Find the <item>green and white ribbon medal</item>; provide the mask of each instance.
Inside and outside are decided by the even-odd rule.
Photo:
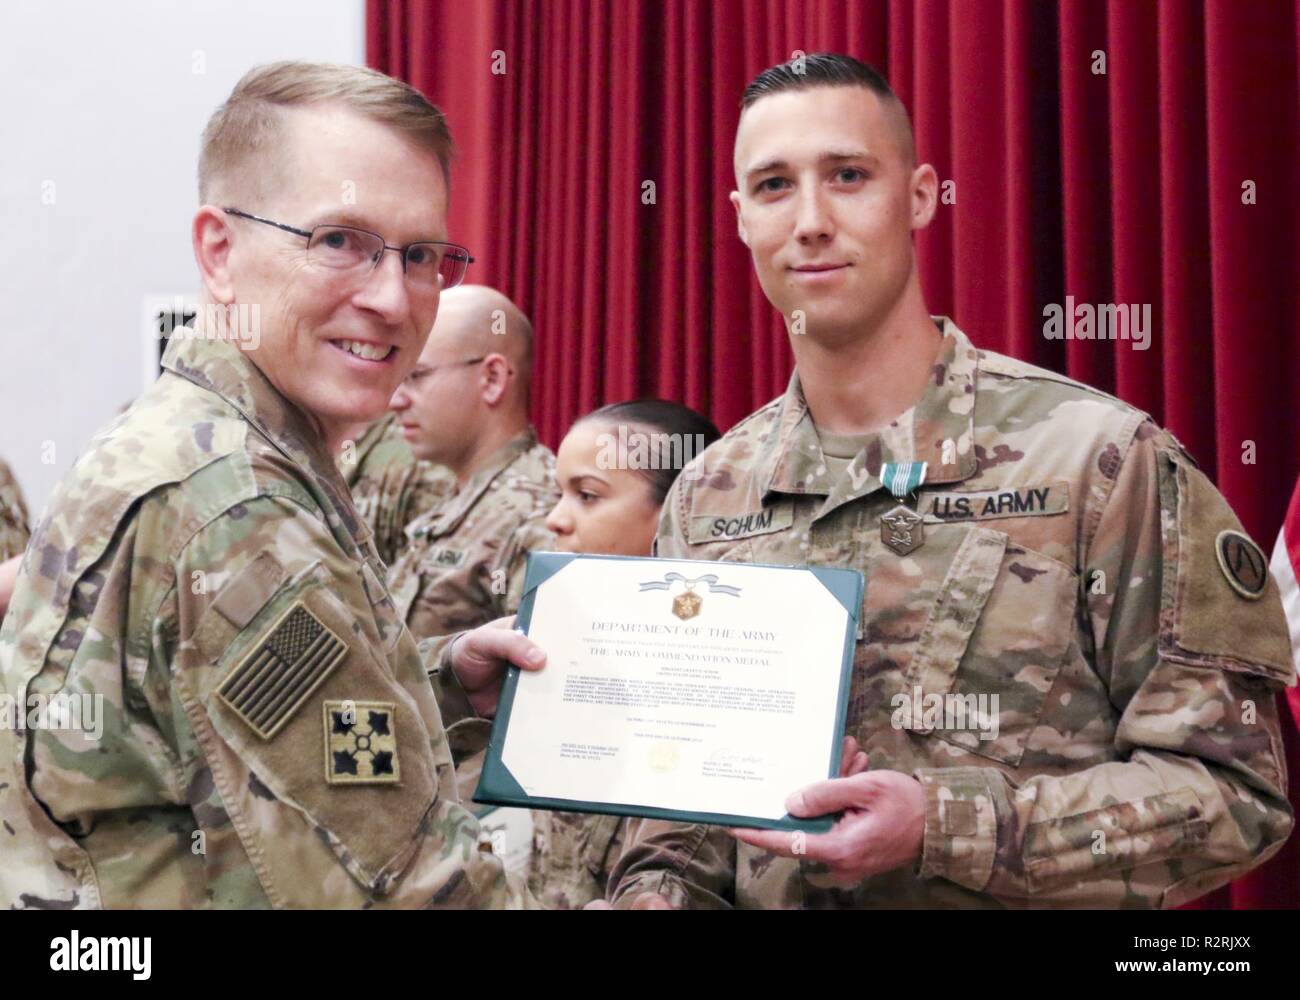
[[[908,508],[902,501],[919,489],[925,480],[928,466],[927,462],[907,462],[903,463],[883,463],[879,479],[900,503],[880,517],[882,542],[899,556],[907,555],[924,543],[923,519],[920,514]]]

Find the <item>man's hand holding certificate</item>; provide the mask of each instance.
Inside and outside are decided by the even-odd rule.
[[[786,798],[796,789],[839,775],[850,666],[863,594],[863,577],[854,571],[689,561],[533,554],[518,623],[547,654],[547,669],[522,674],[512,671],[505,687],[476,800],[510,805],[643,816],[739,826],[825,831],[831,819],[795,818],[786,811]]]

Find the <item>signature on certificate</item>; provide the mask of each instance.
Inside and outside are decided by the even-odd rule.
[[[738,753],[727,747],[719,747],[709,755],[708,761],[712,763],[741,764],[753,766],[760,766],[766,764],[766,759],[760,755]]]

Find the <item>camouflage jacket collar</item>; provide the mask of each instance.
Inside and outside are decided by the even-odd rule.
[[[455,530],[496,479],[524,455],[539,444],[534,428],[529,426],[492,454],[458,491],[446,501],[445,505],[432,520],[429,527],[429,534],[435,536],[442,535]]]
[[[328,516],[335,536],[344,543],[344,533],[364,552],[369,530],[356,516],[346,485],[316,425],[303,410],[286,399],[252,361],[239,348],[224,340],[197,335],[181,336],[173,334],[162,360],[163,368],[215,394],[232,406],[284,456],[307,473],[306,479]]]
[[[948,317],[934,317],[942,327],[944,337],[928,387],[917,403],[875,434],[869,435],[865,446],[853,459],[842,478],[835,480],[827,466],[815,424],[802,391],[796,368],[779,406],[775,431],[758,450],[756,468],[765,500],[773,493],[827,496],[827,501],[816,516],[820,517],[847,502],[882,488],[880,475],[883,464],[916,461],[929,462],[926,482],[936,484],[963,481],[976,473],[977,464],[973,446],[973,421],[978,352],[963,332]]]
[[[336,456],[336,464],[339,468],[345,482],[350,488],[354,486],[366,465],[366,461],[370,454],[384,439],[395,422],[397,416],[395,412],[390,411],[369,425],[365,431],[355,443],[354,455],[352,462],[344,462],[341,456]]]

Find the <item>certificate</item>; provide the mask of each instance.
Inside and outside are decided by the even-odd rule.
[[[606,813],[725,825],[825,831],[832,818],[795,819],[783,805],[791,791],[837,774],[855,640],[865,583],[858,571],[812,567],[780,567],[739,563],[535,553],[530,555],[517,625],[548,654],[547,666],[537,672],[508,671],[475,802],[581,812]]]

